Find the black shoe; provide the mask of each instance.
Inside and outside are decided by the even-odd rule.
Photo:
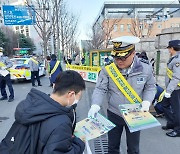
[[[162,126],[162,129],[165,130],[173,129],[174,127],[170,125],[165,125],[167,126]]]
[[[9,98],[8,102],[12,102],[14,99],[15,98]]]
[[[7,100],[9,98],[5,97],[1,97],[0,100]]]
[[[32,85],[34,87],[38,87],[36,85]]]
[[[173,130],[174,131],[168,132],[166,134],[167,136],[172,137],[180,137],[180,133],[177,132]]]
[[[40,83],[38,86],[42,86]]]

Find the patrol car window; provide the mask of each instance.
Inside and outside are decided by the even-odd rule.
[[[20,65],[24,64],[26,60],[19,59],[17,60],[12,60],[13,64]]]

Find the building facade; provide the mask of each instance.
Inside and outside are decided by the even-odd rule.
[[[120,36],[127,35],[132,35],[137,36],[141,38],[145,38],[154,37],[161,32],[162,29],[173,27],[179,27],[180,29],[180,5],[178,1],[174,1],[170,0],[169,1],[159,2],[138,2],[112,2],[104,3],[104,4],[95,22],[94,23],[93,28],[97,29],[102,30],[102,33],[106,33],[105,35],[106,39],[112,39]],[[102,29],[103,26],[103,31]]]

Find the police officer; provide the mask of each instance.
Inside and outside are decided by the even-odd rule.
[[[38,84],[38,86],[42,86],[40,81],[39,72],[39,62],[37,60],[37,55],[35,54],[32,55],[34,56],[30,59],[29,64],[31,72],[31,78],[32,86],[35,87],[36,87],[35,82],[35,77],[36,77]]]
[[[169,41],[168,49],[171,57],[168,62],[167,65],[167,73],[165,78],[166,90],[163,100],[163,108],[167,122],[166,126],[163,126],[162,129],[165,130],[174,129],[171,131],[166,133],[167,136],[174,137],[180,137],[180,40],[171,40],[173,41]],[[170,106],[170,104],[172,108],[172,112],[169,111]]]
[[[108,98],[108,104],[107,115],[109,120],[113,122],[117,126],[108,133],[108,154],[119,154],[120,150],[120,141],[124,126],[125,127],[127,140],[127,150],[128,154],[139,154],[140,131],[135,132],[131,133],[130,132],[124,120],[121,115],[119,108],[119,104],[125,104],[130,103],[123,93],[120,91],[115,83],[109,75],[105,67],[103,67],[99,75],[97,83],[94,91],[92,97],[92,104],[90,109],[88,113],[88,117],[94,118],[97,113],[100,109],[100,107],[104,101],[103,99],[106,95]],[[113,50],[111,53],[114,59],[114,63],[118,70],[125,78],[131,86],[142,99],[142,106],[141,111],[148,111],[152,101],[153,101],[156,91],[155,80],[152,71],[152,67],[148,63],[142,62],[140,60],[135,54],[135,44],[141,40],[139,38],[132,36],[123,36],[112,40],[114,45]]]
[[[1,49],[0,52],[0,85],[2,98],[1,96],[0,100],[7,100],[7,98],[9,103],[10,101],[11,103],[14,99],[14,91],[13,89],[11,80],[9,70],[8,72],[8,68],[12,67],[13,64],[12,63],[9,59],[8,57],[3,55],[3,51]],[[6,90],[5,87],[6,89],[6,83],[9,89],[10,94],[9,98],[9,100],[7,96]]]

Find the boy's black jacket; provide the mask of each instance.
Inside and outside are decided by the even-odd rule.
[[[34,153],[43,154],[79,154],[83,153],[84,147],[84,143],[78,138],[73,136],[73,133],[75,125],[75,117],[74,106],[68,108],[62,106],[58,103],[52,99],[46,94],[40,91],[35,89],[31,89],[26,98],[26,99],[19,103],[16,109],[15,114],[15,121],[25,126],[30,126],[36,124],[40,125],[39,130],[34,130],[34,134],[38,134],[38,139],[35,151],[37,151]],[[39,131],[39,135],[37,132],[35,131]],[[18,142],[22,142],[24,141],[20,141]],[[1,149],[2,145],[0,148]]]

